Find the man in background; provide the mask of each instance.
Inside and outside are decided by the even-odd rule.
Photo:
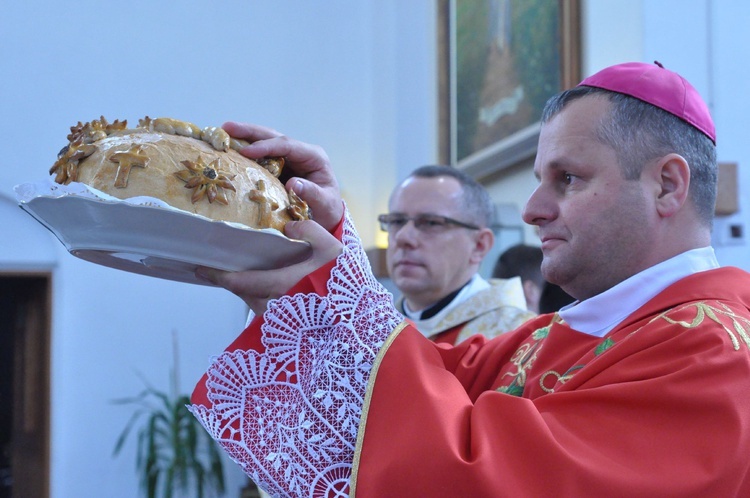
[[[543,314],[557,311],[563,306],[571,303],[575,300],[558,286],[546,281],[541,271],[541,266],[543,258],[543,252],[540,247],[523,244],[518,244],[508,248],[499,256],[492,273],[492,278],[508,279],[520,276],[528,310],[538,314]]]
[[[516,277],[520,277],[526,302],[527,308],[534,313],[539,313],[539,300],[545,284],[545,280],[541,272],[541,265],[543,257],[543,253],[540,247],[523,244],[518,244],[508,248],[499,256],[492,273],[492,277],[506,279]]]
[[[378,216],[381,228],[388,233],[387,265],[390,277],[402,295],[396,302],[396,306],[427,337],[437,342],[455,344],[475,334],[482,334],[490,338],[515,328],[533,316],[527,309],[520,279],[493,279],[488,282],[478,274],[480,264],[494,244],[494,235],[490,227],[494,214],[494,207],[487,191],[463,171],[447,166],[432,165],[417,168],[390,194],[389,213]]]

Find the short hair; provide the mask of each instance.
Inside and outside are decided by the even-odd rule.
[[[523,282],[529,280],[536,284],[540,289],[544,287],[545,281],[541,271],[541,266],[543,258],[543,253],[541,247],[522,244],[517,244],[505,250],[498,258],[492,272],[492,278],[500,278],[505,279],[519,276]]]
[[[624,177],[630,180],[638,179],[648,161],[676,152],[688,162],[691,177],[689,195],[701,220],[708,226],[712,225],[716,199],[718,170],[715,144],[704,133],[676,116],[653,105],[627,95],[595,87],[579,86],[555,95],[547,101],[542,114],[542,123],[548,122],[568,104],[585,96],[601,96],[607,99],[611,105],[609,114],[602,122],[597,134],[598,140],[614,149]]]
[[[462,189],[462,197],[461,201],[463,210],[468,216],[470,221],[481,227],[491,227],[494,221],[495,212],[494,208],[494,204],[489,194],[485,188],[473,178],[462,170],[451,166],[443,165],[426,165],[417,168],[409,174],[408,178],[416,177],[423,178],[434,178],[444,176],[452,177],[458,181]]]

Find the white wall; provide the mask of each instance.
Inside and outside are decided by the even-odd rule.
[[[0,272],[16,268],[53,270],[51,480],[52,496],[137,496],[133,444],[116,460],[111,455],[115,440],[130,415],[129,409],[113,405],[110,400],[138,393],[143,387],[136,371],[158,388],[168,388],[172,330],[180,334],[181,390],[190,391],[208,364],[209,355],[220,353],[244,324],[245,306],[223,290],[153,279],[97,266],[71,257],[51,234],[15,206],[14,184],[44,179],[73,124],[98,118],[137,120],[145,115],[174,117],[208,127],[233,119],[261,123],[326,148],[367,243],[371,246],[376,226],[368,223],[399,161],[423,162],[421,150],[434,155],[433,106],[432,44],[434,7],[431,0],[414,2],[333,0],[325,2],[300,2],[289,0],[152,2],[144,0],[125,2],[31,0],[4,3],[0,23],[0,135],[4,150],[0,158],[0,209],[5,225],[0,234]],[[234,464],[230,464],[232,497],[245,480]]]
[[[708,4],[707,14],[709,23],[711,53],[713,58],[709,63],[710,85],[709,96],[711,108],[717,127],[717,145],[720,161],[739,163],[739,199],[740,211],[736,214],[717,219],[714,234],[714,243],[722,263],[750,269],[750,255],[748,251],[748,231],[750,227],[750,151],[747,146],[747,117],[750,113],[750,101],[747,97],[747,83],[750,79],[750,42],[746,23],[750,18],[750,4],[741,1],[731,2],[715,0]],[[743,228],[744,237],[740,240],[728,239],[729,226],[736,224]]]

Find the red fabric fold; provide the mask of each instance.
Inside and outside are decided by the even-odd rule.
[[[750,349],[748,341],[750,300],[742,289],[750,289],[750,276],[734,268],[695,274],[662,293],[603,339],[576,332],[558,321],[549,328],[551,314],[535,319],[520,329],[488,342],[477,336],[453,348],[432,344],[409,326],[391,344],[378,369],[369,406],[355,487],[357,497],[408,496],[454,497],[581,496],[750,496],[749,462],[750,444]],[[517,381],[525,384],[520,397],[497,391]]]

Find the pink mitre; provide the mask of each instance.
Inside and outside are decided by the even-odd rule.
[[[665,68],[658,62],[651,64],[636,62],[629,62],[608,67],[584,79],[579,85],[599,88],[631,96],[660,108],[680,118],[699,130],[716,143],[715,126],[707,106],[695,88],[679,74]]]

